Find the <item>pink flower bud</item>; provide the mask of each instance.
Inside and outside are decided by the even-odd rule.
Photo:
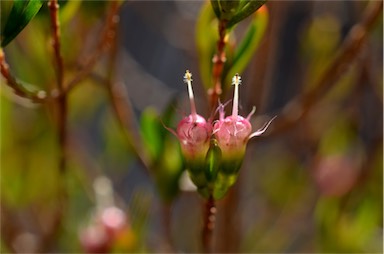
[[[207,123],[204,118],[197,114],[194,116],[190,115],[181,120],[177,128],[177,136],[179,139],[184,156],[185,156],[191,159],[198,157],[204,157],[208,150],[209,146],[209,140],[211,133],[211,129],[210,124]]]
[[[184,76],[184,81],[188,87],[189,96],[191,107],[191,114],[180,121],[177,128],[176,134],[180,142],[183,154],[187,160],[201,159],[205,158],[205,156],[209,148],[209,140],[211,135],[212,129],[210,123],[207,123],[205,119],[201,116],[196,113],[196,110],[191,82],[192,82],[192,74],[187,70]]]
[[[220,120],[215,123],[213,132],[214,132],[218,142],[219,146],[222,151],[223,155],[227,154],[229,152],[234,151],[239,152],[243,152],[244,149],[252,130],[252,126],[248,120],[240,116],[229,116],[224,119]]]
[[[219,106],[220,118],[214,125],[213,132],[218,142],[219,146],[222,151],[223,155],[223,159],[235,158],[241,160],[245,152],[246,145],[249,139],[253,137],[258,136],[265,132],[269,125],[273,119],[268,122],[264,127],[253,133],[252,133],[252,127],[249,120],[255,110],[254,108],[251,113],[245,118],[238,115],[238,88],[241,83],[241,78],[237,73],[233,78],[232,83],[235,87],[234,94],[232,114],[231,116],[225,117],[224,110],[224,106],[222,105]]]

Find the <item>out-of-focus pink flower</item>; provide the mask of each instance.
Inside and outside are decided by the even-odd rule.
[[[360,169],[362,161],[360,156],[354,156],[354,157],[343,154],[336,154],[319,158],[316,162],[314,168],[314,176],[321,193],[325,196],[330,196],[339,197],[344,195],[352,189],[356,182],[360,173]]]

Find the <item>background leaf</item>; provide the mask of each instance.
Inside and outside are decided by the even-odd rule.
[[[43,2],[39,0],[14,0],[14,3],[8,18],[5,24],[4,29],[1,34],[1,46],[4,47],[16,37],[33,18],[38,12],[42,6]]]
[[[268,8],[264,7],[256,12],[253,16],[252,22],[251,22],[245,35],[235,52],[232,62],[228,65],[224,71],[224,84],[229,85],[233,76],[237,73],[241,73],[245,68],[253,57],[254,53],[258,47],[267,27],[268,23]]]
[[[217,21],[215,15],[209,2],[206,2],[202,7],[197,21],[196,30],[196,43],[199,56],[199,66],[200,74],[203,84],[206,89],[212,87],[212,59],[216,49],[216,43],[218,39],[217,30]]]
[[[235,14],[229,21],[227,24],[227,28],[231,28],[234,25],[238,23],[249,16],[256,11],[262,6],[265,4],[266,0],[252,0],[245,4],[242,9]]]

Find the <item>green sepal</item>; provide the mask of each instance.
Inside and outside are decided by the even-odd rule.
[[[217,176],[213,191],[213,198],[217,200],[223,198],[228,191],[231,186],[236,182],[238,175],[237,173],[231,174],[227,174],[220,172]]]
[[[207,153],[207,155],[205,161],[205,175],[207,179],[208,182],[213,183],[215,180],[219,171],[222,155],[221,150],[218,145],[217,141],[213,138],[211,141],[210,147]]]
[[[202,196],[207,199],[212,195],[212,189],[210,187],[206,186],[207,187],[201,187],[197,189],[198,193]]]
[[[204,159],[196,159],[194,160],[187,160],[186,164],[187,168],[190,178],[197,188],[207,187],[208,183],[205,172],[205,163]]]
[[[239,171],[242,164],[244,158],[245,152],[245,145],[243,149],[236,151],[232,151],[234,152],[230,154],[226,153],[223,157],[220,167],[220,172],[227,174],[233,174],[238,172]]]

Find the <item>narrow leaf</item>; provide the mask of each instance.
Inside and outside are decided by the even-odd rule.
[[[236,13],[229,21],[227,24],[227,28],[231,28],[234,25],[238,23],[249,16],[256,11],[262,6],[266,3],[266,0],[252,0],[245,4],[243,8]]]
[[[268,23],[268,11],[266,7],[263,7],[255,13],[246,33],[240,44],[236,50],[232,61],[229,66],[228,64],[224,71],[224,75],[225,79],[223,84],[227,85],[231,84],[231,80],[233,76],[237,73],[241,73],[245,68],[248,64],[257,49],[264,34]]]
[[[208,1],[202,7],[197,23],[196,28],[196,39],[197,49],[199,57],[199,66],[201,78],[205,88],[207,89],[212,87],[212,60],[215,50],[216,43],[218,39],[217,30],[217,21],[214,13]]]
[[[38,12],[42,6],[43,2],[39,0],[15,0],[9,16],[7,20],[5,25],[4,30],[1,35],[1,46],[4,47],[16,37],[25,27],[33,18]]]
[[[220,6],[218,0],[211,0],[210,3],[211,1],[211,5],[215,14],[218,19],[222,18],[221,17],[221,13]],[[207,4],[204,5],[207,6]]]
[[[159,116],[154,108],[148,107],[142,113],[140,121],[140,129],[143,143],[151,156],[152,161],[156,160],[158,156],[160,156],[163,146],[163,139],[161,133],[163,126],[161,126]]]

